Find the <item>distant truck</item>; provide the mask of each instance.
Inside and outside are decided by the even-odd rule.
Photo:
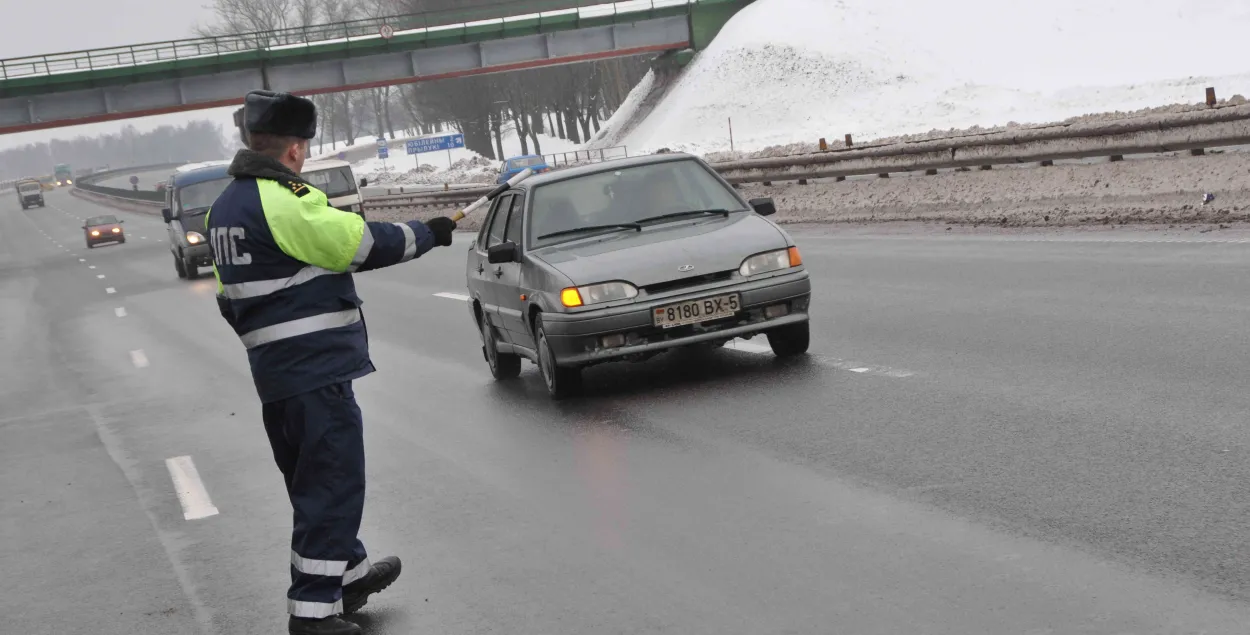
[[[33,206],[44,207],[45,205],[43,194],[43,188],[38,180],[28,178],[19,180],[15,185],[15,190],[17,194],[19,202],[23,210],[27,209]]]
[[[67,164],[57,164],[54,168],[54,177],[57,186],[68,186],[73,184],[73,175],[71,167]]]

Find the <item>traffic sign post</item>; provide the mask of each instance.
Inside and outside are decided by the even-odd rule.
[[[408,155],[416,155],[443,150],[448,151],[449,163],[449,169],[452,164],[451,150],[465,147],[464,134],[456,134],[407,140],[406,149]],[[419,169],[419,155],[415,160]]]
[[[385,138],[379,137],[376,142],[377,144],[377,157],[383,161],[384,171],[386,167],[386,160],[389,155],[389,150]]]

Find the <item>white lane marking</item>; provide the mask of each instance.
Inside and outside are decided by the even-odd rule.
[[[186,455],[167,459],[166,464],[178,498],[183,511],[185,520],[198,520],[219,514],[219,510],[214,506],[205,488],[191,457]]]
[[[106,288],[106,293],[110,294],[114,294],[115,292],[115,288],[111,287],[107,287],[109,288]]]
[[[873,366],[855,362],[850,362],[837,358],[816,354],[808,354],[810,359],[823,366],[853,373],[895,378],[906,378],[916,375],[913,371],[902,369],[880,366]],[[746,340],[736,339],[726,344],[725,348],[753,354],[772,354],[771,347]]]
[[[149,361],[142,349],[138,349],[130,351],[131,361],[136,368],[145,368],[149,366]]]
[[[466,302],[471,300],[470,296],[460,294],[443,292],[433,294],[434,296],[449,299],[461,301],[466,301]]]
[[[726,347],[729,348],[755,354],[768,354],[772,352],[771,347],[746,340],[736,339],[726,344]]]
[[[99,279],[104,279],[106,276],[103,274],[98,274],[97,277]]]
[[[85,262],[87,261],[83,258],[79,258],[79,262]]]
[[[123,307],[116,307],[115,310],[115,315],[120,318],[127,315],[126,309]]]
[[[90,265],[89,264],[88,268],[93,270],[97,267]]]

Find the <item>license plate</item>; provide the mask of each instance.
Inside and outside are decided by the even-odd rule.
[[[655,326],[669,328],[719,319],[732,316],[739,311],[740,305],[738,293],[719,296],[683,302],[656,308],[653,313]]]

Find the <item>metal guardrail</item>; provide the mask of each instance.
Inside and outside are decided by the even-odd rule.
[[[96,185],[96,182],[122,174],[133,174],[147,172],[152,172],[164,169],[172,170],[177,167],[185,164],[184,162],[122,168],[95,173],[77,181],[73,187],[85,191],[121,199],[150,203],[163,203],[166,194],[162,191],[112,187]]]
[[[734,185],[817,179],[923,171],[934,175],[939,170],[1035,163],[1045,167],[1057,160],[1108,157],[1115,162],[1127,155],[1186,151],[1199,156],[1205,149],[1250,144],[1250,104],[1211,108],[1176,114],[1155,115],[1104,122],[1046,126],[1009,131],[924,140],[913,142],[875,144],[809,154],[715,163],[710,166]],[[471,202],[491,188],[379,197],[366,201],[366,206],[379,209],[413,207],[448,207]]]
[[[213,56],[229,53],[270,50],[274,48],[380,38],[383,26],[390,27],[397,36],[405,31],[436,29],[442,33],[451,27],[465,27],[493,22],[503,23],[522,18],[536,18],[540,30],[543,20],[576,13],[583,18],[639,13],[652,10],[722,0],[633,0],[622,2],[604,2],[600,0],[514,0],[485,7],[433,11],[247,33],[137,44],[128,46],[77,51],[0,60],[0,79],[11,79],[114,68]],[[519,15],[507,15],[511,11],[524,12]]]
[[[627,146],[615,146],[613,147],[590,150],[580,150],[543,155],[543,159],[549,167],[554,168],[569,167],[579,165],[596,163],[629,157]]]

